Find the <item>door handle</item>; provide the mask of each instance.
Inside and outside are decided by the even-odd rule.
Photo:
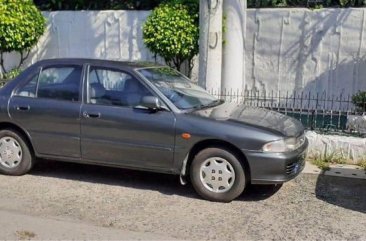
[[[21,111],[29,111],[30,110],[30,106],[18,106],[17,105],[16,110]]]
[[[99,113],[89,113],[85,111],[84,110],[83,115],[85,118],[100,118],[101,116],[101,114]]]

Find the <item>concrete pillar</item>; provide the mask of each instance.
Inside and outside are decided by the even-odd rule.
[[[227,92],[239,90],[239,94],[243,90],[243,86],[245,86],[245,46],[244,46],[246,26],[246,0],[224,0],[223,12],[225,19],[224,25],[225,31],[224,35],[223,58],[222,81],[222,90]]]
[[[221,87],[222,65],[222,17],[223,1],[227,0],[200,0],[200,40],[199,63],[199,76],[198,80],[200,85],[205,88],[209,91],[219,91]]]

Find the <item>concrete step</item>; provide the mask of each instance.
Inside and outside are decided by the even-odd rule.
[[[362,168],[358,166],[354,165],[344,164],[331,164],[330,166],[330,170],[324,171],[319,168],[311,163],[307,161],[305,167],[302,173],[319,174],[327,175],[331,176],[346,177],[351,178],[366,179],[366,171]]]

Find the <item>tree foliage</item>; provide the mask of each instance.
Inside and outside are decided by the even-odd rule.
[[[188,7],[182,4],[168,3],[164,3],[155,8],[152,13],[148,18],[143,27],[143,32],[144,42],[149,49],[154,53],[164,58],[167,63],[168,64],[175,67],[176,69],[180,70],[183,62],[187,60],[190,62],[190,71],[192,67],[192,59],[198,52],[198,45],[199,31],[197,19],[198,17],[198,13],[192,15],[190,12]]]
[[[76,0],[34,0],[34,3],[42,10],[48,11],[69,10],[115,10],[119,9],[128,10],[149,10],[153,9],[162,3],[177,3],[185,5],[194,12],[198,12],[198,4],[199,0],[137,0],[139,1],[133,0]]]
[[[364,91],[360,91],[358,92],[352,96],[352,103],[356,106],[358,111],[366,112],[366,92]]]
[[[160,4],[164,0],[138,0],[140,1],[132,0],[73,0],[34,0],[35,4],[42,10],[52,11],[65,10],[104,10],[108,9],[109,10],[113,9],[115,10],[119,9],[132,10],[148,10],[152,9]]]
[[[324,0],[321,2],[316,2],[312,0],[248,0],[247,2],[248,8],[266,8],[289,7],[309,7],[313,8],[313,7],[317,8],[322,7],[365,7],[366,5],[366,0]]]
[[[199,0],[163,0],[163,2],[162,3],[174,5],[182,5],[186,6],[188,10],[192,17],[193,16],[198,22],[199,6]]]
[[[45,19],[41,13],[33,3],[31,0],[0,0],[0,50],[2,73],[6,72],[4,65],[3,53],[15,51],[21,53],[21,59],[19,67],[28,55],[30,50],[38,41],[43,34],[45,29]]]
[[[67,10],[115,10],[119,9],[130,10],[151,10],[161,3],[170,2],[183,3],[191,9],[198,8],[198,0],[138,0],[140,1],[132,0],[62,0],[34,0],[35,4],[42,10],[50,11]],[[290,7],[311,7],[309,8],[318,7],[366,7],[366,0],[323,0],[323,2],[317,2],[305,0],[247,0],[248,8],[267,8]]]

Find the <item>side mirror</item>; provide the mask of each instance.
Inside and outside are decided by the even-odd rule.
[[[158,98],[154,96],[145,96],[142,98],[141,105],[142,106],[146,108],[154,110],[158,110],[161,109],[161,106]]]

